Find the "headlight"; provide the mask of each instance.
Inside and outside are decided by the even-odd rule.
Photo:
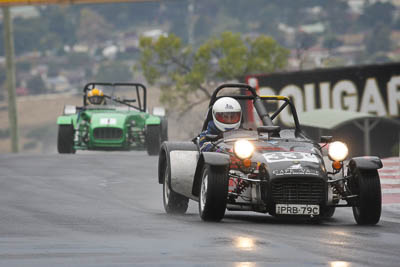
[[[235,142],[234,147],[234,152],[238,158],[239,157],[241,159],[245,159],[251,157],[255,149],[253,144],[247,140],[243,139]]]
[[[331,159],[337,161],[343,161],[348,155],[348,149],[346,145],[342,142],[337,141],[329,144],[328,154],[330,158]]]
[[[64,115],[69,115],[76,114],[76,106],[69,105],[65,105],[64,110]]]

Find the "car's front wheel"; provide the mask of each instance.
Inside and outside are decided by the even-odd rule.
[[[70,154],[75,153],[74,144],[74,130],[72,125],[59,125],[58,136],[57,144],[58,152],[62,154]]]
[[[321,215],[322,218],[324,219],[328,219],[332,217],[333,217],[334,213],[335,213],[336,207],[326,207],[326,208],[322,210]]]
[[[164,173],[163,192],[163,202],[165,211],[169,214],[183,214],[187,211],[189,199],[188,198],[177,193],[173,191],[170,187],[170,173],[169,168],[167,163],[164,165],[166,165]]]
[[[353,214],[357,224],[362,225],[373,225],[378,223],[380,219],[382,202],[381,201],[382,198],[381,193],[381,188],[379,175],[377,170],[361,170],[357,168],[352,170],[353,178],[351,189],[358,195],[358,199],[355,206],[353,206]]]
[[[205,164],[203,169],[200,189],[199,200],[199,213],[202,220],[207,221],[220,221],[224,216],[226,208],[227,203],[228,187],[229,178],[226,171],[226,167],[220,167],[212,166]]]

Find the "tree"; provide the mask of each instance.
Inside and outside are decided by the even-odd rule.
[[[77,32],[78,41],[79,40],[86,43],[90,45],[96,45],[98,41],[102,41],[107,40],[111,35],[112,31],[112,27],[101,15],[90,9],[85,8],[80,11],[80,19],[79,28]]]
[[[46,93],[47,89],[45,84],[43,80],[40,75],[37,75],[28,80],[27,84],[28,90],[29,88],[30,93],[35,94],[41,94]]]
[[[300,33],[297,33],[296,38],[297,39],[296,44],[297,49],[303,50],[307,50],[313,46],[317,43],[317,40],[315,36],[307,33],[302,32],[298,32]]]
[[[306,51],[317,43],[317,40],[315,36],[304,32],[298,32],[296,35],[296,41],[295,45],[296,49],[296,56],[299,61],[300,61],[300,65],[299,68],[303,70],[303,66],[306,59]]]
[[[43,32],[46,32],[47,26],[46,28],[46,23],[41,24],[39,18],[34,18],[30,19],[25,20],[21,19],[16,19],[14,25],[14,36],[15,52],[17,56],[23,53],[37,50],[41,50],[40,44],[40,40]]]
[[[28,61],[29,60],[26,60],[22,61],[18,61],[16,64],[16,68],[18,71],[25,72],[29,72],[31,70],[32,66],[32,62]],[[2,82],[0,77],[0,79],[0,85]],[[1,73],[4,70],[0,70]]]
[[[57,37],[63,45],[71,45],[75,44],[76,40],[75,30],[77,27],[77,15],[74,14],[69,6],[47,6],[47,8],[41,12],[41,16],[47,22],[48,26],[48,32],[53,34],[58,36]],[[56,37],[52,37],[53,39]]]
[[[337,34],[343,34],[349,32],[350,29],[354,27],[353,25],[355,20],[351,15],[350,17],[346,10],[349,10],[349,6],[348,1],[330,1],[322,0],[320,5],[324,11],[321,19],[327,22],[327,24],[331,31]]]
[[[289,51],[278,44],[275,40],[268,36],[262,35],[254,39],[243,39],[239,33],[225,32],[218,37],[211,38],[195,50],[190,45],[185,45],[179,37],[172,35],[165,37],[161,36],[157,41],[143,36],[140,40],[141,55],[139,64],[148,83],[152,85],[158,82],[162,90],[161,101],[185,111],[209,99],[211,95],[211,90],[215,87],[214,83],[237,79],[251,73],[267,73],[286,67]]]
[[[329,35],[324,39],[323,44],[323,46],[328,49],[331,50],[336,48],[342,45],[343,43],[342,41],[335,36],[333,35]]]
[[[67,58],[67,63],[64,67],[67,69],[76,68],[76,66],[91,66],[92,64],[91,59],[88,53],[82,52],[70,52]]]
[[[41,50],[59,50],[63,49],[63,44],[61,39],[59,35],[55,33],[50,32],[42,37],[39,42]]]
[[[372,55],[378,52],[383,51],[388,51],[391,49],[392,45],[390,37],[390,28],[385,25],[381,24],[378,24],[372,31],[370,34],[368,34],[365,41],[366,45],[366,52],[370,55]]]
[[[359,20],[362,25],[365,29],[368,29],[372,27],[376,27],[379,24],[387,25],[391,25],[396,8],[390,3],[384,3],[378,2],[373,4],[366,7],[363,14],[360,16]]]

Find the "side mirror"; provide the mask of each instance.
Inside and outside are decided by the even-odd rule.
[[[330,143],[333,139],[333,137],[331,136],[321,136],[321,143]]]
[[[206,136],[206,140],[209,141],[216,141],[220,138],[219,137],[218,135],[207,134]]]
[[[258,129],[257,130],[258,134],[262,133],[266,133],[277,134],[279,133],[281,129],[280,126],[260,126],[256,128]]]

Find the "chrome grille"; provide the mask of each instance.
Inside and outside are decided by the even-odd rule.
[[[95,139],[112,140],[118,140],[122,138],[123,137],[123,133],[122,129],[118,128],[105,127],[101,128],[95,128],[93,132],[93,135]]]
[[[275,203],[284,204],[318,204],[324,201],[325,199],[324,181],[320,179],[313,179],[301,178],[291,179],[293,178],[285,179],[274,179],[271,184],[271,192],[272,198]]]

